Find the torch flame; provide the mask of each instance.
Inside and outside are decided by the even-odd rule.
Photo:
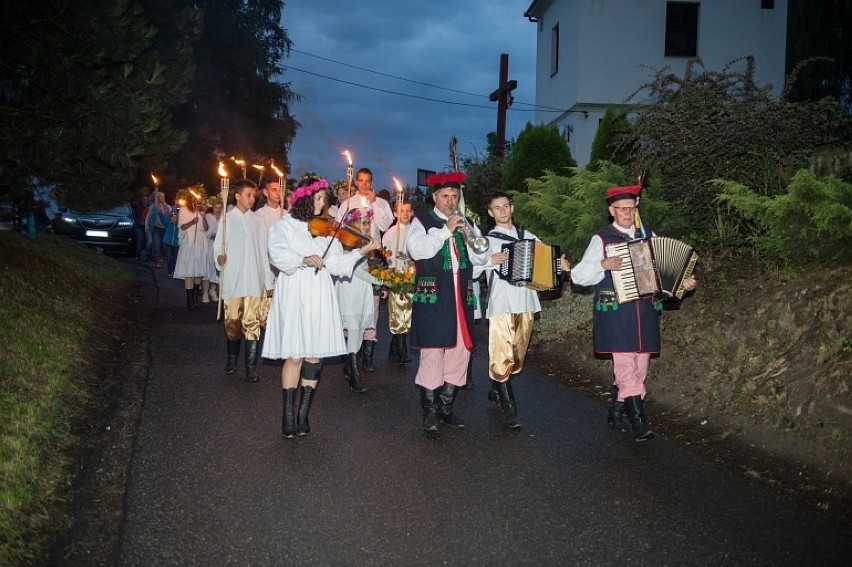
[[[271,167],[279,177],[283,177],[285,175],[284,174],[274,163],[270,165],[272,166]]]
[[[345,151],[341,152],[347,159],[349,165],[352,166],[353,164],[350,152],[348,151],[350,150],[343,150]]]
[[[396,189],[398,193],[402,193],[403,191],[403,189],[400,182],[397,178],[392,176],[392,178],[396,186]]]
[[[256,164],[252,164],[252,167],[260,171],[266,170],[264,165]]]
[[[201,198],[201,195],[194,190],[190,190],[190,193],[198,200],[202,199]]]
[[[151,172],[151,177],[155,186],[157,186],[159,185],[159,181],[157,177],[152,173]]]
[[[236,164],[241,166],[245,165],[246,161],[242,159],[238,159],[233,156],[231,156],[231,160],[235,162]]]
[[[228,177],[228,173],[224,166],[224,165],[220,160],[218,170],[218,174],[219,176],[224,178]]]

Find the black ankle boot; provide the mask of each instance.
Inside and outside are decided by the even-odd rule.
[[[194,296],[194,290],[186,290],[187,306],[188,311],[193,309],[195,305]]]
[[[650,428],[644,413],[643,402],[640,395],[625,398],[624,403],[624,408],[631,425],[635,441],[639,442],[643,442],[654,437],[654,433]]]
[[[308,420],[308,416],[315,388],[310,386],[301,386],[301,395],[298,413],[297,434],[300,436],[304,436],[309,434],[310,428]]]
[[[618,402],[618,388],[614,385],[612,388],[612,401],[608,411],[607,421],[609,425],[617,429],[621,432],[628,432],[628,425],[625,412],[624,402]]]
[[[400,335],[392,334],[389,348],[388,359],[393,362],[400,362],[399,339]]]
[[[249,382],[258,382],[259,378],[257,372],[258,350],[258,340],[246,340],[245,367],[246,373],[246,377]]]
[[[460,418],[453,414],[452,408],[458,389],[455,385],[449,383],[445,383],[439,390],[439,404],[438,413],[441,421],[454,428],[464,428],[465,424]]]
[[[225,370],[225,374],[234,374],[236,369],[237,359],[239,354],[241,339],[236,340],[227,340],[227,360]]]
[[[399,359],[399,364],[404,364],[412,361],[408,350],[407,339],[408,333],[405,333],[398,335]]]
[[[296,388],[288,388],[282,390],[283,396],[282,425],[282,435],[287,438],[294,438],[296,433],[295,416],[295,408]]]
[[[366,387],[361,380],[358,364],[359,353],[349,353],[347,363],[347,370],[345,371],[347,376],[350,389],[357,393],[366,393]]]
[[[500,406],[505,416],[507,428],[514,429],[523,427],[517,415],[517,407],[510,379],[505,382],[495,382],[497,394],[499,399]]]
[[[500,382],[490,379],[490,387],[488,391],[487,397],[489,401],[495,406],[499,407],[500,403],[500,393],[499,395],[500,387]]]
[[[361,359],[361,365],[364,371],[369,372],[375,372],[376,368],[373,364],[373,353],[376,342],[364,340],[360,351]]]
[[[423,412],[423,429],[426,431],[437,431],[439,419],[438,414],[438,390],[431,390],[421,386],[420,388],[421,394],[421,404]]]

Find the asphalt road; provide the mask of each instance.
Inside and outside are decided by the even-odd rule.
[[[604,407],[528,367],[515,383],[522,430],[508,431],[486,399],[486,357],[481,346],[475,362],[476,389],[461,392],[455,406],[468,427],[425,434],[420,427],[419,396],[412,383],[417,359],[404,370],[386,360],[388,332],[383,326],[376,354],[378,372],[365,375],[369,391],[361,396],[348,390],[339,361],[327,361],[311,413],[311,434],[305,438],[283,439],[280,433],[281,409],[280,365],[260,364],[260,383],[243,382],[242,356],[235,379],[224,374],[225,336],[213,303],[187,311],[182,284],[156,269],[160,291],[151,340],[151,368],[130,475],[118,565],[604,565],[848,565],[852,554],[852,527],[794,503],[661,437],[640,445],[606,426]]]

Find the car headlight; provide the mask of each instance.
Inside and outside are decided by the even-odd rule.
[[[133,226],[133,221],[131,220],[122,220],[118,222],[118,226],[121,227],[129,227]]]
[[[77,221],[76,217],[67,216],[63,216],[62,218],[63,222],[65,222],[71,224],[76,223]]]

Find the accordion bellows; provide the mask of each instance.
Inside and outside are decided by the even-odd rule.
[[[660,296],[681,299],[684,293],[683,280],[691,276],[699,256],[690,245],[672,238],[655,236],[648,238],[606,245],[606,257],[621,257],[622,261],[621,269],[612,272],[616,298],[619,303],[625,303],[643,298]]]
[[[544,291],[556,288],[561,286],[562,271],[560,260],[560,250],[558,246],[551,246],[539,241],[528,239],[523,239],[501,245],[501,251],[509,254],[508,259],[500,265],[497,271],[499,277],[517,286],[521,286],[538,291]]]

